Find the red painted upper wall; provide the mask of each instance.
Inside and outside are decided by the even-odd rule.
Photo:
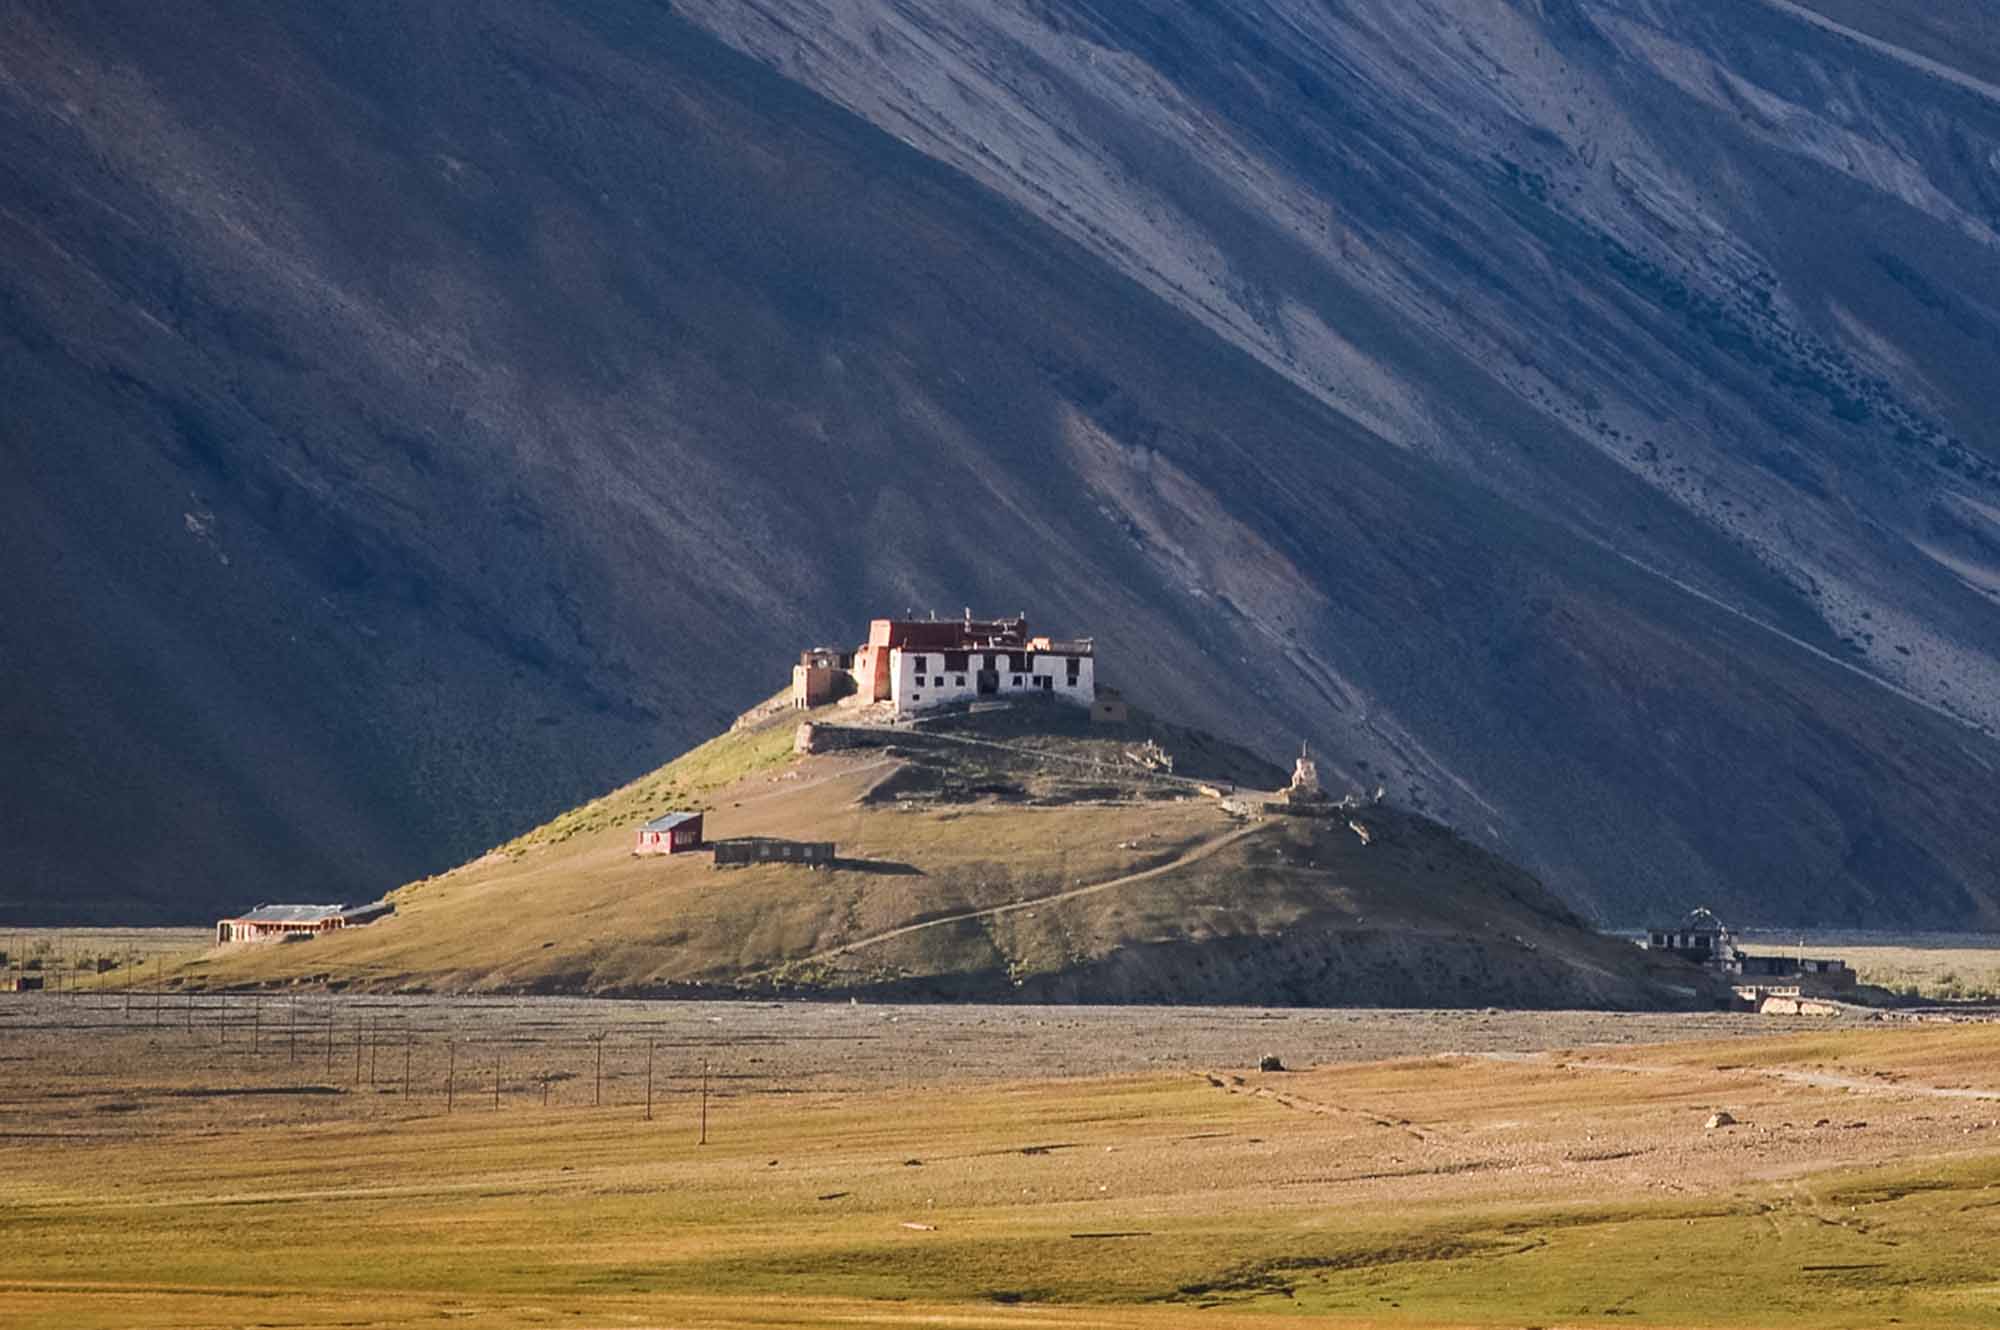
[[[1019,647],[1025,644],[1026,620],[1021,618],[998,620],[928,620],[906,621],[879,619],[871,622],[868,646],[929,650],[961,650],[989,644]]]

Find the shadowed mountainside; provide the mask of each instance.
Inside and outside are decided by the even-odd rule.
[[[1999,329],[2000,116],[1972,42],[1958,83],[1772,5],[1258,6],[836,4],[810,23],[777,4],[181,6],[0,4],[0,447],[13,480],[0,499],[1,910],[11,917],[189,918],[261,897],[356,897],[459,860],[663,759],[768,691],[798,644],[852,638],[870,612],[974,603],[1098,637],[1112,679],[1153,707],[1277,752],[1311,735],[1328,774],[1441,816],[1602,919],[1708,902],[1740,922],[1991,923],[2000,913],[1994,783],[2000,529],[1986,373]]]

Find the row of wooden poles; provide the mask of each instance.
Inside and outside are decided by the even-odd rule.
[[[411,1063],[417,1037],[407,1032],[384,1039],[379,1028],[372,1028],[364,1015],[354,1022],[352,1085],[362,1085],[365,1058],[367,1084],[378,1085],[378,1059],[382,1048],[401,1049],[404,1058],[399,1091],[407,1099],[411,1090]],[[266,1041],[285,1044],[289,1061],[299,1062],[301,1035],[298,1000],[286,1000],[287,1018],[281,1027],[268,1027],[262,1018],[264,996],[252,994],[249,1039],[253,1056],[262,1052]],[[326,1077],[331,1081],[336,1069],[336,1015],[329,1006],[322,1038],[315,1022],[305,1031],[307,1056],[323,1050]],[[456,1069],[461,1040],[444,1039],[447,1061],[444,1091],[447,1114],[455,1111],[458,1079]],[[603,1105],[604,1050],[609,1031],[584,1037],[593,1045],[593,1108]],[[653,1120],[657,1038],[646,1039],[644,1118]],[[151,1025],[167,1026],[162,990],[138,991],[140,1019],[147,1016],[145,999],[151,996]],[[213,1009],[218,1013],[214,1023],[218,1045],[227,1046],[231,1027],[243,1022],[230,1020],[231,1002],[226,994]],[[710,1067],[704,1056],[700,1073],[700,1143],[706,1144]],[[503,1083],[503,1060],[498,1043],[488,1043],[492,1049],[492,1097],[494,1109],[500,1108]],[[184,1027],[191,1034],[198,1030],[197,1011],[210,1009],[207,1004],[197,1004],[193,991],[187,991],[182,1002]],[[537,1079],[545,1108],[555,1077],[545,1071]],[[133,1017],[135,989],[123,990],[125,1018]],[[464,1041],[468,1047],[480,1047],[482,1041]]]
[[[110,983],[79,984],[78,975],[93,981],[116,977],[128,991],[144,978],[144,966],[153,965],[153,979],[158,983],[168,959],[177,959],[186,953],[165,951],[141,952],[127,948],[125,965],[109,970],[79,967],[75,963],[80,953],[55,950],[32,957],[19,950],[20,945],[17,941],[6,954],[6,961],[0,972],[17,975],[38,974],[43,980],[42,992],[72,1000],[83,994],[112,991]]]

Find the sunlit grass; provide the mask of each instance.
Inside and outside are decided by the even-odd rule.
[[[717,1100],[705,1146],[684,1086],[647,1122],[632,1109],[481,1111],[268,1129],[250,1120],[219,1134],[101,1144],[31,1136],[0,1180],[0,1289],[21,1324],[415,1324],[466,1316],[481,1324],[866,1324],[908,1319],[1001,1324],[1197,1323],[1306,1312],[1364,1325],[1985,1326],[2000,1324],[1991,1257],[2000,1239],[2000,1156],[1932,1146],[1921,1156],[1756,1178],[1756,1141],[1703,1135],[1692,1113],[1725,1092],[1751,1117],[1809,1116],[1829,1098],[1711,1069],[1719,1045],[1616,1052],[1672,1075],[1579,1074],[1559,1060],[1529,1065],[1434,1057],[1281,1077],[1186,1075]],[[1922,1059],[1974,1075],[1990,1055],[1987,1031],[1920,1032]],[[1871,1065],[1896,1049],[1872,1033],[1795,1041],[1793,1066],[1834,1058]],[[1774,1041],[1751,1057],[1766,1067],[1787,1062]],[[1899,1123],[1929,1121],[1884,1102]]]

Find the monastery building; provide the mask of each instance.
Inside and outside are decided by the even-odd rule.
[[[793,705],[806,710],[854,693],[861,703],[886,703],[897,718],[950,703],[1041,693],[1088,709],[1096,700],[1094,645],[1090,639],[1062,640],[1028,634],[1025,614],[1011,619],[974,620],[968,611],[961,620],[873,620],[867,641],[850,653],[822,647],[804,652],[794,670]]]

